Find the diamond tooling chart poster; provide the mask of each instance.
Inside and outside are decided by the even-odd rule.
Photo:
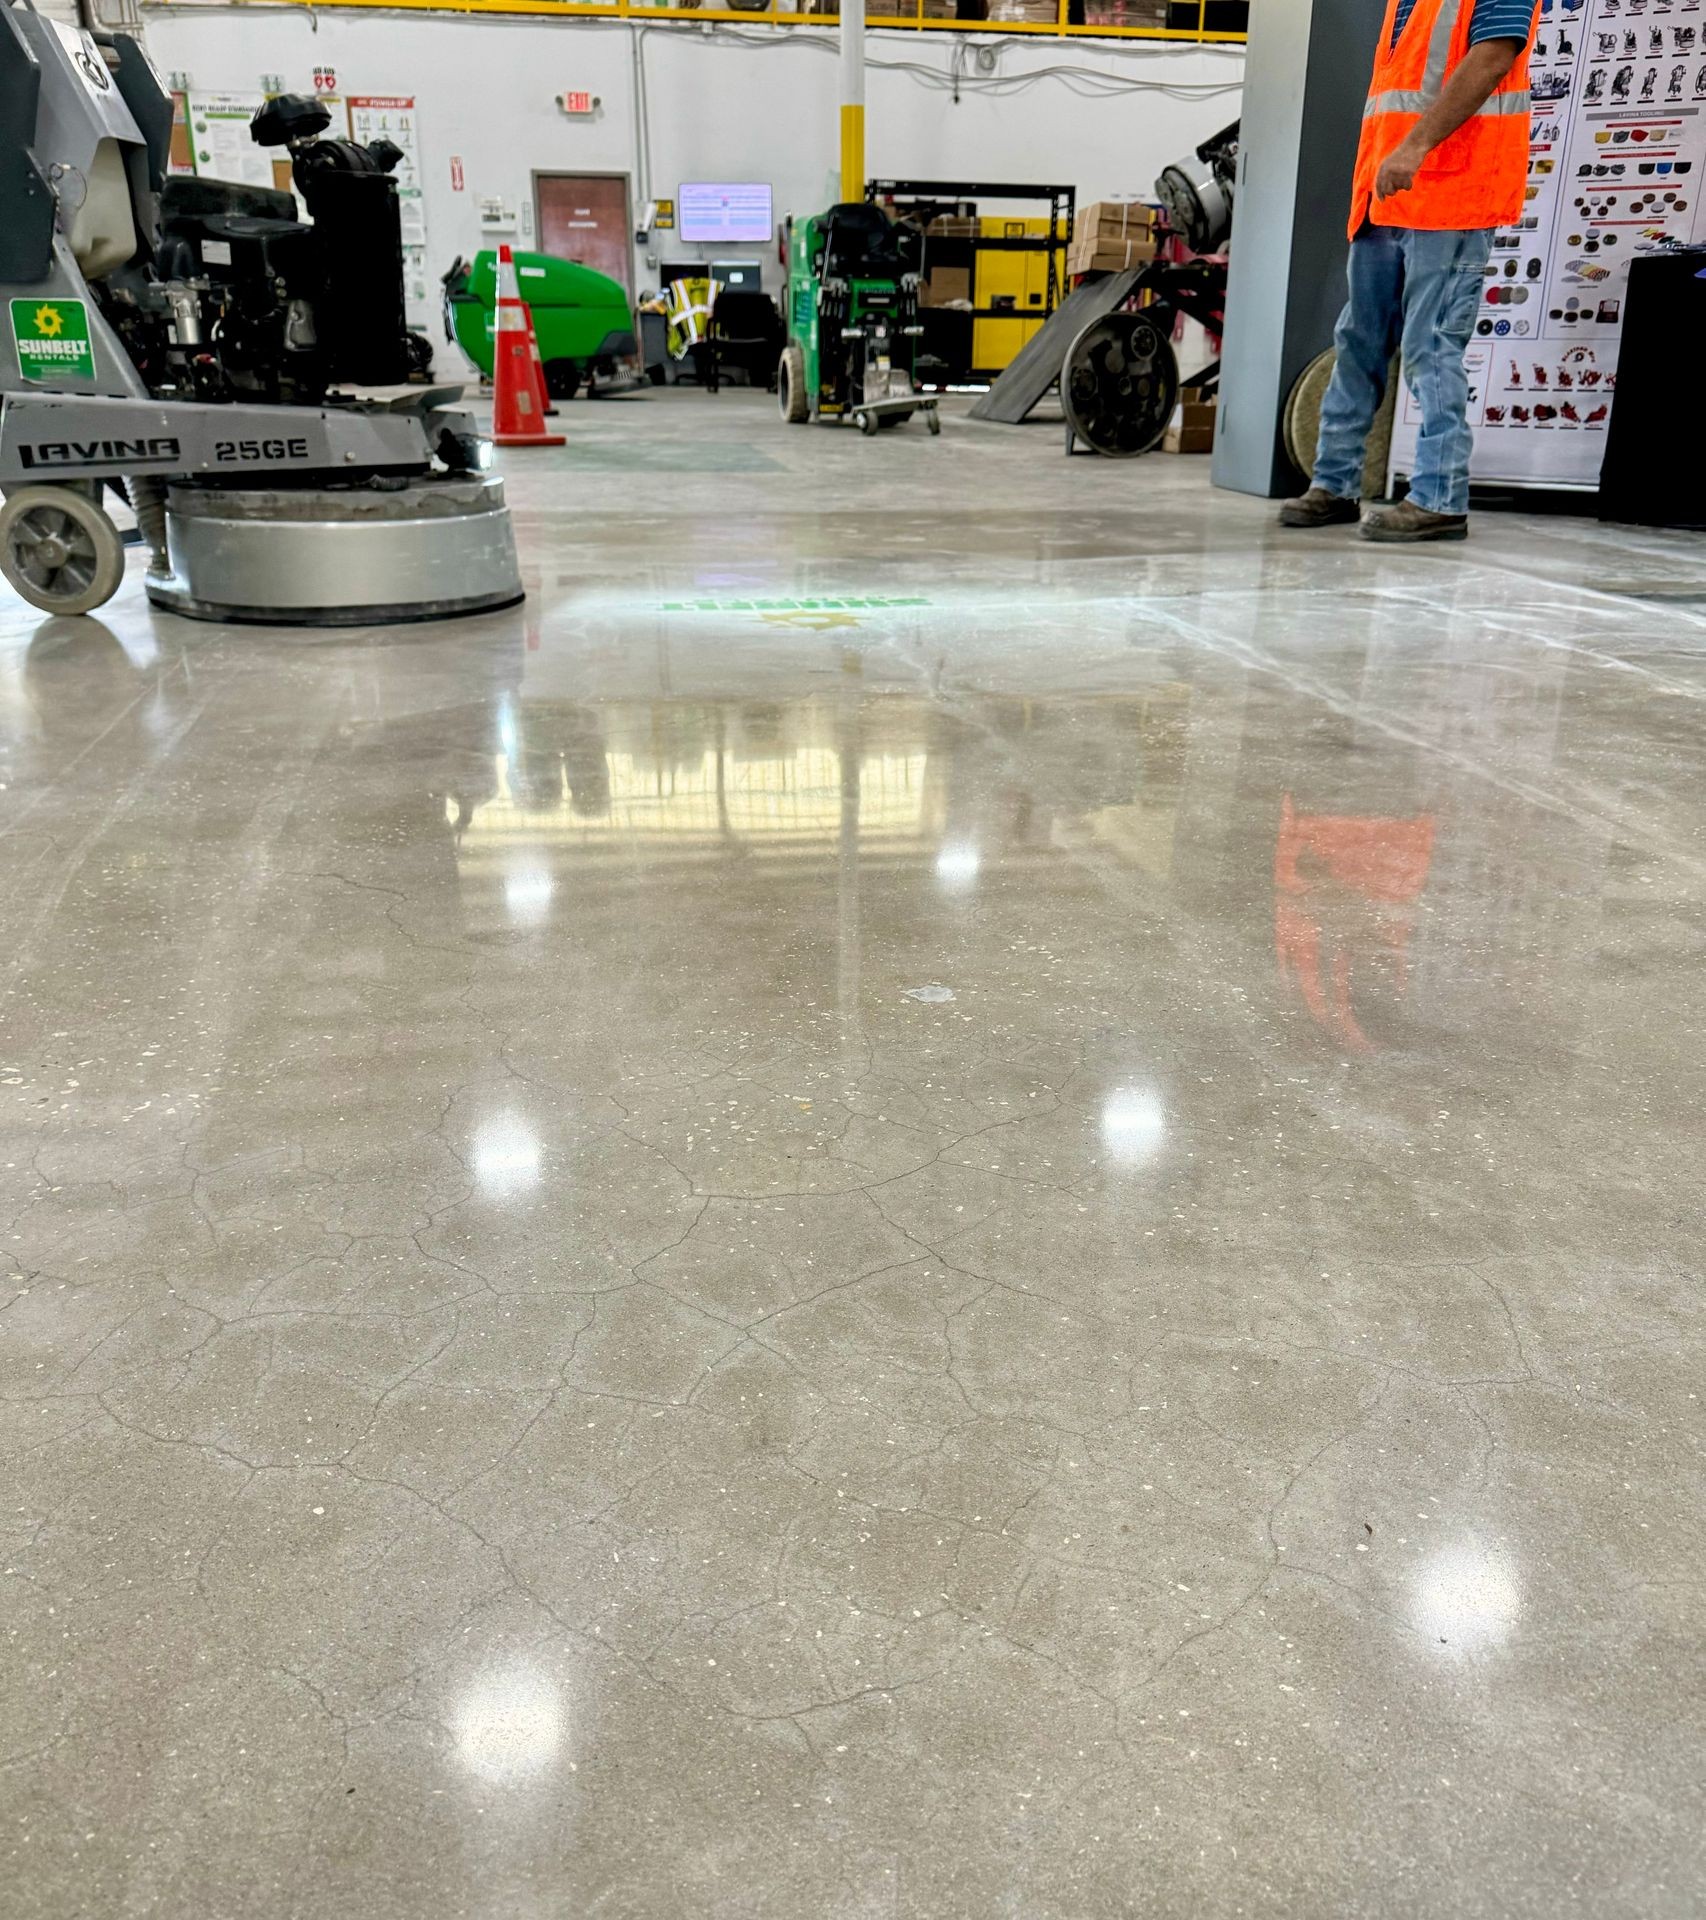
[[[1544,0],[1532,66],[1533,115],[1525,207],[1517,225],[1497,232],[1467,361],[1470,374],[1474,479],[1543,485],[1596,487],[1612,405],[1630,262],[1642,249],[1706,235],[1698,214],[1706,148],[1706,15],[1698,0]],[[1394,473],[1408,472],[1420,422],[1413,395],[1402,393],[1392,462]]]
[[[403,156],[394,173],[399,192],[406,306],[412,321],[430,313],[424,209],[420,178],[416,104],[414,96],[350,96],[346,99],[350,137],[362,145],[384,137],[401,149]]]

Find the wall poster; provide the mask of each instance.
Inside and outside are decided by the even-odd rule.
[[[1630,262],[1643,249],[1706,235],[1698,210],[1706,155],[1706,52],[1702,0],[1543,0],[1531,71],[1533,110],[1525,208],[1517,224],[1495,233],[1480,313],[1466,358],[1470,373],[1474,479],[1543,486],[1596,487],[1612,405]],[[1420,422],[1412,394],[1401,393],[1392,471],[1407,472]]]
[[[416,104],[414,96],[351,96],[346,99],[351,139],[363,145],[382,137],[391,141],[404,153],[393,175],[399,187],[406,310],[412,323],[430,318],[426,230],[420,172]]]

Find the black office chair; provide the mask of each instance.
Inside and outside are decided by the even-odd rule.
[[[773,390],[785,337],[780,314],[770,295],[725,288],[718,296],[707,326],[705,339],[690,349],[699,383],[712,393],[719,391],[724,364],[745,370],[751,384]]]

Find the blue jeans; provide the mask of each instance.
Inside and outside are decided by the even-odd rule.
[[[1365,225],[1351,244],[1348,269],[1349,298],[1336,326],[1337,363],[1322,409],[1313,484],[1341,498],[1360,495],[1366,438],[1383,399],[1394,347],[1400,351],[1402,372],[1421,409],[1421,428],[1410,483],[1410,499],[1428,511],[1457,515],[1467,513],[1472,433],[1467,420],[1469,389],[1463,358],[1483,296],[1484,272],[1491,251],[1491,230],[1427,231]]]

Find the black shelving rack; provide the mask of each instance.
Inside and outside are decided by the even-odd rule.
[[[933,243],[938,253],[964,248],[975,279],[975,254],[980,251],[1042,251],[1048,255],[1045,306],[1039,311],[989,307],[925,310],[925,318],[932,314],[953,315],[967,322],[963,365],[950,363],[941,384],[963,384],[995,378],[1001,368],[980,369],[971,364],[971,322],[981,318],[996,319],[1032,318],[1045,323],[1067,293],[1065,263],[1076,205],[1075,190],[1072,186],[905,179],[873,179],[866,184],[866,201],[891,206],[897,217],[922,216],[922,224],[941,214],[978,219],[978,201],[1033,201],[1048,207],[1046,234],[1004,237],[979,235],[945,236]]]

